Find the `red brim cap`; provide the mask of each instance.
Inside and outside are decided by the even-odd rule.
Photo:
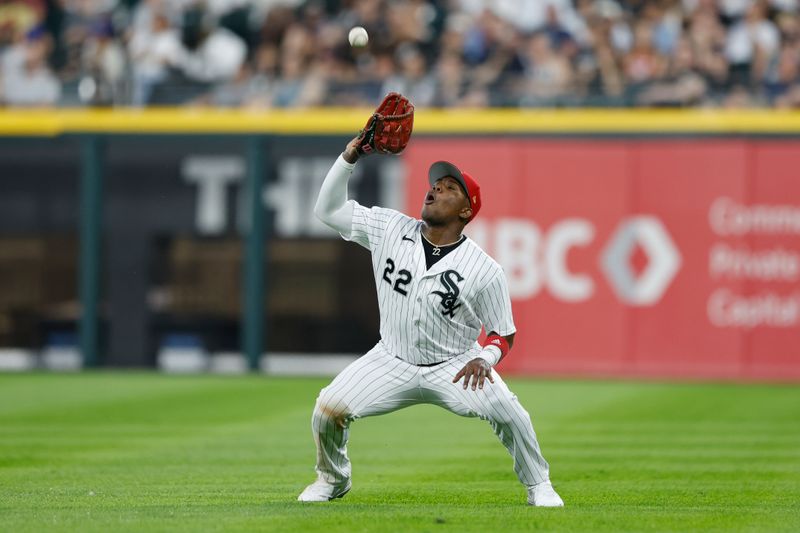
[[[429,171],[429,182],[431,186],[444,177],[451,177],[457,181],[462,187],[469,201],[473,214],[470,221],[476,216],[481,206],[480,188],[477,182],[467,173],[463,172],[450,162],[444,161],[437,161],[430,166]]]

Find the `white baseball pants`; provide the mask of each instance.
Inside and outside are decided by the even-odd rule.
[[[433,367],[419,367],[405,362],[388,353],[380,342],[373,349],[343,370],[319,395],[312,418],[312,429],[317,449],[316,471],[320,477],[330,483],[339,484],[351,478],[351,464],[346,452],[350,423],[355,419],[388,413],[415,404],[426,403],[437,405],[461,416],[478,417],[489,422],[500,440],[514,459],[514,471],[524,485],[532,485],[549,480],[549,467],[541,452],[529,415],[497,373],[493,371],[494,384],[486,381],[483,389],[463,389],[463,381],[452,383],[453,376],[474,356],[469,353]]]

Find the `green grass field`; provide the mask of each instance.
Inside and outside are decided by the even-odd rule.
[[[506,532],[522,530],[619,531],[669,530],[800,531],[800,387],[776,386],[508,380],[532,416],[556,486],[568,505],[563,509],[539,509],[525,506],[525,493],[512,471],[511,460],[485,422],[457,417],[430,405],[354,422],[349,449],[354,467],[354,489],[345,499],[323,504],[299,504],[294,498],[313,477],[314,449],[310,433],[310,415],[317,392],[328,380],[251,377],[178,377],[149,374],[94,373],[71,375],[0,375],[0,531],[401,531]]]

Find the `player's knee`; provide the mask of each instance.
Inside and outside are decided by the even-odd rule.
[[[314,409],[313,422],[316,429],[322,429],[332,424],[343,428],[347,425],[350,414],[347,404],[343,399],[334,394],[330,394],[325,388],[318,398]]]
[[[490,404],[490,418],[492,422],[501,426],[507,426],[512,424],[519,419],[520,414],[517,407],[511,402],[505,399],[497,399]]]

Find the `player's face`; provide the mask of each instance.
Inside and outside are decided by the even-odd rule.
[[[465,222],[470,214],[469,201],[459,182],[449,176],[437,181],[426,194],[422,210],[422,219],[429,224],[442,225],[461,218]]]

